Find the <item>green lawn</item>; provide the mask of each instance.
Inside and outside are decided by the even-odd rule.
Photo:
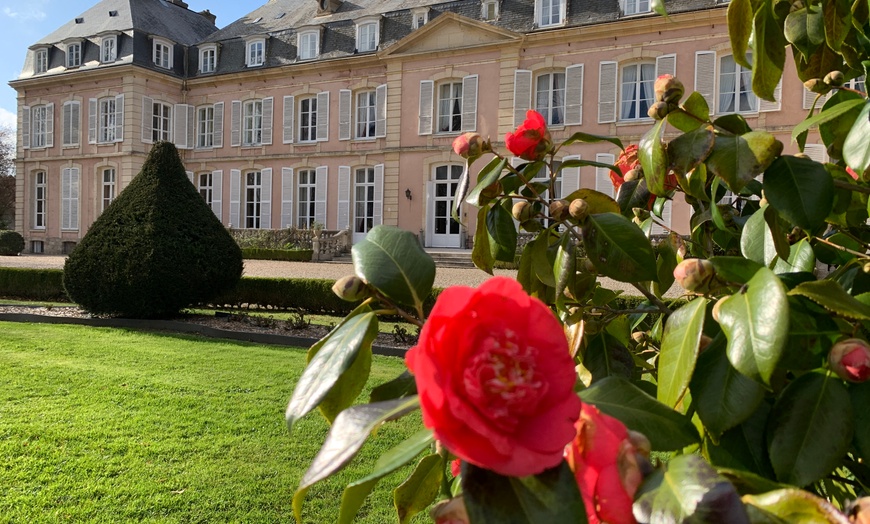
[[[290,438],[282,414],[306,360],[303,350],[113,329],[0,322],[0,520],[7,522],[286,522],[292,520],[291,500],[295,487],[325,437],[327,425],[317,412],[298,422]],[[307,523],[335,522],[342,490],[346,484],[367,474],[377,456],[419,429],[419,413],[382,427],[350,466],[336,478],[310,489],[303,514]],[[408,466],[382,482],[361,510],[357,521],[372,523],[396,522],[390,490],[411,472]],[[398,375],[405,367],[399,359],[376,357],[372,373],[375,385]]]

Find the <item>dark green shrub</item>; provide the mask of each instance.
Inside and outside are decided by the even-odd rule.
[[[190,305],[206,302],[237,283],[242,273],[241,251],[187,178],[176,148],[169,142],[161,142],[154,145],[139,174],[94,223],[65,262],[64,285],[71,299],[90,312],[137,318],[150,318],[171,315]]]
[[[63,286],[63,271],[57,269],[0,268],[0,296],[25,300],[50,301],[65,300],[66,296]]]
[[[17,232],[9,230],[0,230],[0,255],[5,256],[13,256],[17,255],[23,251],[25,246],[24,238]]]
[[[307,262],[312,260],[313,250],[300,250],[260,248],[242,248],[242,254],[244,259],[257,260],[301,261]]]

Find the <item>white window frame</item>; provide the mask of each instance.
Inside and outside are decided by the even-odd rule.
[[[536,0],[535,6],[536,12],[536,22],[538,26],[542,28],[547,27],[554,27],[563,26],[566,21],[566,14],[567,0]]]
[[[265,38],[257,38],[246,42],[246,67],[259,67],[265,65]]]
[[[298,142],[303,143],[312,143],[317,141],[318,100],[318,96],[304,97],[299,99],[299,114],[298,121],[299,125]]]
[[[379,44],[380,25],[379,20],[368,19],[357,22],[356,29],[356,49],[358,53],[377,51]]]
[[[535,110],[539,112],[544,118],[548,126],[564,126],[566,120],[565,116],[566,104],[566,83],[567,77],[565,71],[552,71],[539,74],[535,79]],[[541,85],[541,81],[546,78],[548,83],[542,93]],[[561,76],[561,88],[557,88],[555,80]],[[546,94],[546,102],[541,104],[541,94]],[[558,105],[557,95],[561,91],[561,105]]]
[[[215,72],[217,65],[217,48],[216,44],[211,46],[204,47],[200,49],[199,60],[199,73],[211,73]]]
[[[296,226],[301,229],[311,229],[317,220],[316,208],[317,198],[317,170],[313,168],[306,168],[297,171],[297,175],[296,200],[294,218]]]
[[[242,145],[247,147],[263,145],[263,120],[264,116],[263,99],[256,99],[254,100],[248,100],[243,103],[242,134]]]
[[[252,170],[244,173],[244,228],[247,229],[261,229],[261,214],[263,181],[262,170]]]
[[[643,14],[651,12],[651,0],[620,0],[620,6],[624,15],[627,16]]]
[[[111,35],[101,37],[100,50],[100,59],[101,63],[110,63],[117,60],[117,35]]]
[[[78,168],[63,168],[61,176],[61,188],[67,185],[69,189],[67,192],[61,191],[61,230],[79,230],[79,196],[80,174]]]
[[[51,122],[52,114],[51,107],[47,104],[35,106],[30,107],[31,115],[30,119],[31,123],[31,130],[30,149],[36,149],[50,147]]]
[[[62,117],[62,146],[76,146],[80,144],[81,138],[81,103],[76,100],[68,101],[63,104]]]
[[[199,173],[197,176],[197,189],[199,193],[203,198],[206,204],[211,208],[214,200],[214,175],[211,171]]]
[[[66,68],[76,68],[81,66],[82,62],[82,46],[81,42],[73,42],[66,45]]]
[[[716,110],[717,114],[728,113],[753,114],[758,112],[760,102],[758,98],[752,90],[751,70],[745,68],[736,62],[731,54],[724,54],[717,57],[717,71],[716,80],[717,86],[716,95]],[[733,98],[730,107],[723,107],[723,75],[734,75],[734,88],[729,91]],[[723,60],[730,58],[733,64],[735,69],[733,73],[723,73]],[[747,109],[740,109],[741,97],[745,93],[750,107]],[[747,82],[743,90],[737,80],[746,78]],[[751,53],[747,53],[747,59],[751,61]]]
[[[34,51],[34,73],[39,74],[47,72],[48,68],[48,48],[41,48]]]
[[[152,62],[159,67],[166,69],[172,69],[173,65],[174,44],[170,41],[158,38],[153,38],[152,49]]]
[[[34,172],[33,185],[33,222],[30,229],[35,229],[42,230],[46,229],[47,211],[47,206],[48,200],[47,195],[48,187],[47,172],[43,170]]]
[[[111,167],[106,167],[101,169],[102,190],[101,193],[101,212],[107,208],[116,197],[117,181],[116,170]]]
[[[210,149],[214,147],[214,138],[215,110],[214,105],[206,105],[197,107],[197,115],[196,126],[197,132],[196,149]]]
[[[103,144],[120,141],[120,138],[116,136],[116,124],[119,117],[119,113],[117,105],[119,101],[115,95],[98,99],[97,143]]]
[[[411,13],[412,15],[412,29],[418,29],[428,23],[429,19],[429,7],[421,8],[412,9]]]
[[[437,95],[436,106],[437,110],[436,119],[436,133],[441,134],[451,134],[460,133],[462,128],[463,100],[464,89],[462,80],[451,79],[439,83],[437,87]],[[450,91],[445,98],[444,93],[444,87],[449,87]],[[446,130],[442,122],[446,119],[449,124]],[[445,102],[453,108],[448,107],[445,113]],[[458,93],[455,91],[458,87]]]
[[[353,207],[352,222],[352,233],[360,234],[369,232],[376,224],[376,220],[377,214],[375,210],[376,194],[377,189],[376,185],[375,166],[361,166],[353,169],[352,194],[352,203]],[[358,197],[360,187],[366,193],[366,197],[364,201],[360,201]],[[364,206],[362,216],[359,214],[360,205]],[[360,174],[365,178],[361,183],[360,179]],[[371,197],[369,200],[369,190]]]
[[[499,4],[498,0],[483,0],[481,8],[481,16],[482,20],[487,21],[493,21],[498,19],[499,15]],[[492,13],[490,16],[490,10]]]
[[[356,107],[355,116],[355,139],[373,139],[377,137],[376,122],[377,124],[377,95],[376,90],[365,90],[357,93],[354,98]]]
[[[172,115],[173,105],[158,101],[154,101],[152,105],[152,142],[165,141],[172,141]]]
[[[644,60],[630,63],[621,64],[619,68],[619,82],[617,104],[618,121],[623,122],[629,122],[646,121],[651,120],[648,114],[648,108],[655,102],[653,88],[656,76],[656,66],[655,61]],[[637,77],[632,83],[633,94],[631,99],[631,103],[634,107],[635,116],[629,116],[624,114],[623,107],[625,106],[627,93],[625,77],[626,70],[630,68],[636,68]],[[648,66],[652,68],[652,77],[645,80],[641,77],[644,66]],[[641,91],[643,83],[647,83],[649,98],[641,98],[642,94]],[[644,101],[648,102],[645,108],[641,106]]]
[[[318,58],[320,54],[320,30],[305,30],[307,31],[300,32],[297,43],[297,55],[300,60],[310,60]]]

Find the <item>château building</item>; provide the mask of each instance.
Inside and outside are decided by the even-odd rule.
[[[179,148],[191,181],[223,224],[237,228],[304,228],[319,224],[329,229],[350,229],[356,242],[376,224],[392,224],[418,234],[426,247],[465,247],[475,229],[476,213],[467,206],[462,210],[463,225],[450,220],[450,205],[464,162],[449,148],[456,135],[469,130],[491,137],[497,149],[531,107],[544,114],[556,142],[576,132],[620,136],[625,143],[636,143],[653,121],[646,116],[656,75],[674,73],[689,89],[701,92],[714,114],[740,112],[752,127],[772,132],[794,153],[789,134],[813,100],[788,64],[774,104],[752,94],[748,73],[731,56],[726,25],[726,4],[710,0],[667,0],[668,18],[652,14],[649,0],[321,0],[272,0],[220,30],[211,12],[192,12],[183,0],[104,0],[29,48],[21,76],[10,83],[18,92],[17,193],[16,229],[25,236],[30,253],[68,253],[102,211],[138,172],[153,142],[170,139]],[[613,194],[607,169],[584,167],[563,170],[554,190],[563,196],[582,186]],[[578,157],[611,164],[620,151],[610,143],[576,143],[559,151],[559,161]],[[678,197],[665,211],[663,222],[687,234],[690,208]],[[826,157],[823,145],[809,144],[806,152],[819,159]]]

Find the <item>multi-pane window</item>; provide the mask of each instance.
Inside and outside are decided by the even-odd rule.
[[[97,140],[101,143],[116,141],[116,125],[117,119],[119,118],[117,104],[115,97],[104,98],[99,100],[98,121],[98,133]]]
[[[560,125],[564,124],[565,101],[565,73],[551,73],[538,76],[536,86],[536,101],[535,108],[544,118],[548,125]]]
[[[172,46],[164,42],[157,40],[155,40],[153,44],[153,61],[157,66],[168,69],[172,67]]]
[[[319,32],[315,31],[307,31],[309,32],[304,32],[299,35],[298,52],[299,59],[304,60],[313,59],[317,57],[319,53]]]
[[[316,183],[316,170],[300,170],[298,175],[297,194],[297,227],[304,229],[311,228],[315,221],[315,205]]]
[[[650,11],[650,0],[624,0],[623,9],[623,14],[628,15],[643,13],[646,13]]]
[[[862,93],[866,93],[865,80],[865,76],[861,74],[861,76],[853,79],[846,83],[846,86]]]
[[[412,28],[417,29],[425,25],[428,21],[428,17],[429,11],[427,7],[423,9],[416,9],[412,11]]]
[[[492,21],[497,19],[498,15],[498,0],[485,0],[482,4],[482,16],[484,20]]]
[[[450,82],[439,85],[438,106],[438,132],[457,132],[461,130],[462,112],[462,101],[463,95],[462,82]]]
[[[64,103],[62,115],[62,137],[64,146],[73,145],[78,145],[80,140],[80,102],[76,101],[69,101]]]
[[[246,173],[245,184],[245,227],[257,229],[261,227],[260,219],[262,192],[262,174],[259,170]]]
[[[356,138],[374,138],[376,135],[376,91],[365,91],[357,94],[356,129]]]
[[[747,69],[735,62],[732,55],[727,55],[720,58],[719,91],[719,105],[718,109],[719,113],[740,112],[756,112],[758,107],[758,100],[752,89],[752,74],[751,69]],[[747,53],[747,59],[751,61],[751,55]]]
[[[104,211],[111,203],[115,199],[116,193],[116,173],[114,168],[105,168],[102,172],[102,205],[101,209]]]
[[[205,48],[200,51],[200,73],[210,73],[215,71],[216,67],[216,48],[211,47],[209,48]]]
[[[117,57],[117,36],[109,36],[107,37],[103,37],[101,41],[101,62],[103,63],[114,62]]]
[[[204,173],[201,173],[198,178],[198,190],[208,206],[211,207],[213,200],[213,192],[214,188],[213,183],[213,176],[211,172]]]
[[[171,117],[172,105],[158,102],[153,103],[152,122],[152,139],[154,142],[161,141],[167,141],[171,140]]]
[[[214,146],[214,106],[208,106],[200,107],[197,112],[197,139],[196,148],[210,148]]]
[[[452,218],[452,212],[455,202],[456,191],[464,169],[463,166],[454,164],[435,167],[433,197],[434,215],[433,232],[437,235],[458,235],[460,231],[460,224]]]
[[[247,43],[247,67],[264,65],[264,56],[265,40],[255,40]]]
[[[249,146],[259,145],[262,143],[263,119],[263,104],[261,100],[251,100],[244,103],[243,128],[243,141],[244,145]]]
[[[61,229],[66,230],[73,230],[78,229],[79,189],[79,168],[64,168],[61,173]]]
[[[50,125],[51,112],[48,105],[35,106],[31,108],[31,124],[32,126],[30,147],[34,148],[39,148],[47,146],[48,129]]]
[[[563,13],[565,0],[538,0],[539,4],[539,26],[544,27],[563,24]]]
[[[378,41],[378,22],[365,22],[367,23],[362,23],[357,26],[357,51],[364,52],[373,51],[377,49]]]
[[[67,68],[73,68],[81,66],[81,43],[72,43],[67,46]]]
[[[35,73],[45,73],[48,69],[48,49],[40,49],[35,52]]]
[[[35,229],[45,229],[46,225],[47,201],[47,175],[45,171],[39,171],[34,174],[33,201],[33,222],[32,227]]]
[[[620,94],[620,120],[632,120],[648,118],[648,110],[654,100],[654,87],[656,67],[654,63],[640,63],[623,66]]]
[[[355,173],[354,194],[354,233],[366,233],[374,227],[375,182],[375,172],[373,167],[364,167],[357,169]]]
[[[304,98],[300,101],[299,116],[299,140],[302,142],[309,142],[316,141],[317,137],[317,97],[311,97],[309,98]]]

